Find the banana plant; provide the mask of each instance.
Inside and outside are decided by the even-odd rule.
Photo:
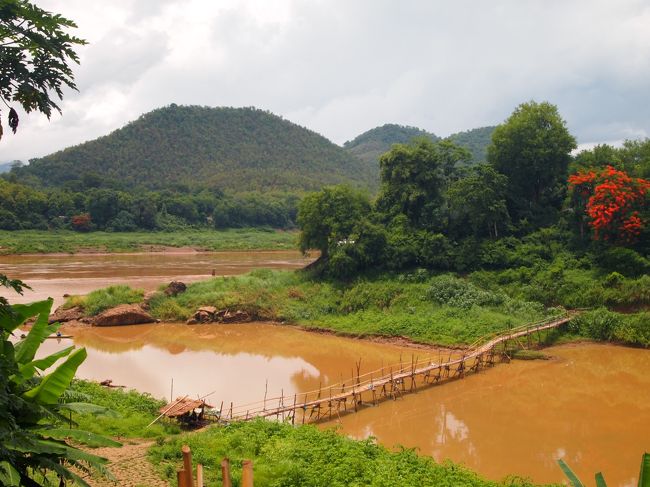
[[[650,454],[645,452],[642,457],[638,483],[638,487],[650,487]],[[558,459],[558,464],[573,487],[584,487],[584,485],[567,464],[562,459]],[[595,476],[596,487],[608,487],[601,472],[597,472]]]
[[[106,467],[107,460],[69,445],[69,441],[90,446],[122,446],[118,442],[95,434],[72,428],[72,421],[63,414],[75,411],[101,413],[105,408],[79,402],[64,402],[65,393],[78,368],[87,356],[86,350],[69,347],[43,358],[36,358],[39,347],[47,337],[56,332],[60,325],[47,323],[53,301],[49,299],[25,305],[3,305],[0,319],[0,484],[8,486],[35,486],[62,485],[65,481],[70,480],[81,486],[88,486],[87,482],[71,469],[90,475],[99,474],[112,478]],[[35,319],[27,336],[17,341],[10,338],[25,321],[33,316]],[[67,424],[70,428],[62,428],[60,424]]]

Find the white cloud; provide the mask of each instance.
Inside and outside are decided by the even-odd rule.
[[[66,93],[62,117],[54,116],[51,122],[36,114],[24,116],[17,135],[7,135],[0,144],[0,160],[29,159],[105,134],[149,110],[171,103],[238,106],[256,106],[272,111],[341,143],[374,126],[392,122],[418,126],[443,136],[456,131],[502,122],[519,103],[532,99],[554,102],[581,144],[648,136],[650,132],[649,97],[646,80],[650,78],[650,6],[645,0],[529,0],[431,2],[423,0],[410,2],[323,0],[116,0],[112,2],[90,2],[86,0],[39,0],[38,5],[73,19],[79,26],[77,34],[90,42],[79,50],[82,65],[75,70],[80,93]]]

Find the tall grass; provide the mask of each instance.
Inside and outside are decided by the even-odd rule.
[[[205,482],[211,485],[221,485],[220,459],[227,456],[231,460],[234,485],[239,485],[241,478],[241,463],[243,459],[253,459],[255,484],[261,486],[329,487],[358,486],[461,486],[494,487],[499,486],[526,487],[534,484],[514,477],[501,482],[486,481],[467,468],[448,462],[438,464],[430,457],[420,456],[413,450],[405,449],[398,452],[391,452],[371,439],[363,441],[355,441],[338,434],[332,430],[322,431],[312,426],[293,427],[287,424],[260,420],[234,424],[224,427],[214,427],[200,433],[175,437],[162,446],[154,446],[150,451],[150,460],[156,465],[163,476],[173,481],[181,464],[181,445],[188,444],[192,450],[193,460],[204,465]]]
[[[487,291],[463,279],[449,275],[437,276],[424,275],[414,279],[408,274],[361,278],[349,283],[315,280],[303,272],[257,270],[242,276],[222,277],[191,284],[186,292],[172,298],[159,294],[150,302],[153,315],[164,320],[187,319],[199,306],[210,305],[219,309],[244,310],[259,319],[289,322],[312,328],[321,328],[358,336],[378,335],[407,337],[420,342],[453,345],[467,344],[486,334],[556,314],[559,310],[546,308],[540,304],[511,298],[505,294]]]
[[[105,388],[94,382],[79,380],[74,380],[71,385],[70,390],[75,394],[83,396],[84,401],[105,407],[118,414],[111,415],[73,414],[73,420],[78,423],[81,429],[99,434],[116,437],[148,438],[159,437],[179,432],[179,428],[175,425],[167,422],[159,422],[149,427],[148,426],[159,414],[158,409],[165,405],[167,401],[155,399],[151,395],[131,390],[126,391],[118,388]]]
[[[133,289],[125,285],[115,285],[108,287],[93,291],[84,296],[72,296],[67,299],[63,306],[65,308],[70,308],[76,306],[82,307],[87,315],[93,316],[98,314],[107,309],[123,304],[129,304],[141,302],[145,291],[138,289]]]
[[[98,232],[82,233],[64,230],[50,231],[27,230],[13,231],[0,231],[0,254],[47,253],[73,253],[83,251],[125,252],[148,251],[158,246],[181,247],[189,247],[207,250],[291,250],[296,248],[296,232],[257,228],[244,229],[214,230],[187,230],[172,232]]]

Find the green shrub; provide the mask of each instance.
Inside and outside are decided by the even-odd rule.
[[[463,309],[468,309],[474,306],[499,306],[505,301],[505,297],[501,294],[482,290],[467,280],[450,275],[441,275],[433,278],[427,291],[427,296],[438,304],[442,304]]]
[[[181,464],[181,445],[188,444],[192,451],[194,462],[203,464],[207,484],[212,485],[221,482],[219,460],[225,456],[231,458],[233,485],[239,485],[241,478],[241,463],[244,458],[253,460],[256,485],[308,487],[332,487],[355,486],[385,487],[397,485],[430,487],[437,486],[531,486],[530,482],[517,479],[509,479],[501,483],[484,480],[464,467],[447,462],[438,464],[430,457],[420,456],[413,450],[408,449],[392,452],[369,439],[360,441],[350,439],[331,430],[322,431],[312,426],[293,427],[288,424],[259,420],[249,422],[237,423],[224,427],[214,427],[196,434],[176,437],[162,446],[154,446],[150,451],[150,458],[162,474],[173,480],[176,470]]]
[[[129,304],[141,302],[145,291],[138,289],[133,289],[125,285],[117,285],[93,291],[84,297],[72,296],[65,301],[64,307],[69,308],[75,306],[82,306],[87,314],[93,316],[98,314],[107,309],[123,304]]]
[[[622,247],[612,247],[602,252],[597,254],[597,260],[600,266],[606,270],[613,272],[614,271],[629,277],[634,277],[650,273],[650,260],[644,257],[640,254],[631,249]]]

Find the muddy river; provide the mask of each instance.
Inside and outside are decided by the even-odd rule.
[[[7,296],[13,303],[28,302],[53,297],[55,307],[64,302],[63,294],[86,294],[93,290],[115,284],[125,284],[148,291],[177,278],[186,283],[208,278],[213,274],[218,276],[242,274],[256,268],[291,269],[303,267],[313,260],[296,251],[256,251],[252,252],[163,252],[119,254],[30,255],[0,256],[0,273],[25,281],[34,291],[26,290],[22,297],[0,289],[0,296]]]
[[[362,410],[322,426],[337,426],[346,434],[358,438],[373,436],[389,448],[398,445],[417,448],[421,454],[462,463],[488,478],[499,479],[510,474],[530,477],[537,482],[558,482],[564,480],[555,459],[564,458],[589,485],[596,471],[602,471],[610,486],[635,486],[641,454],[650,450],[650,351],[597,344],[580,344],[548,348],[551,360],[521,361],[498,365],[477,375],[430,388]],[[208,401],[217,406],[233,401],[236,405],[261,400],[267,388],[269,398],[281,394],[288,397],[350,379],[360,359],[361,373],[403,360],[409,362],[413,353],[422,358],[425,352],[392,345],[335,337],[271,324],[203,325],[160,324],[110,328],[87,328],[74,330],[74,344],[87,347],[89,356],[78,372],[81,377],[101,380],[105,379],[161,397],[209,394]],[[162,283],[173,277],[192,276],[199,278],[209,274],[218,261],[207,261],[194,267],[176,268],[153,257],[149,263],[121,256],[127,262],[118,267],[111,258],[104,264],[120,270],[121,274],[85,260],[94,270],[81,265],[56,270],[50,283],[44,266],[33,262],[34,269],[23,268],[21,276],[41,292],[30,276],[36,276],[55,295],[79,291],[75,284],[119,282],[139,282],[146,274],[153,284],[158,274]],[[277,267],[300,266],[299,257],[274,253],[249,257],[277,263]],[[223,263],[224,268],[234,272],[257,265],[240,257],[237,262]],[[72,340],[47,340],[44,352],[67,346]]]

